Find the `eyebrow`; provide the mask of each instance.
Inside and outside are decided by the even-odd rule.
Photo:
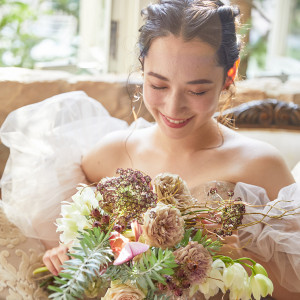
[[[195,80],[187,82],[187,84],[210,84],[214,83],[210,80],[206,79],[199,79]],[[151,72],[146,73],[150,76],[152,76],[164,81],[168,81],[170,80],[165,77],[159,74],[152,72]]]

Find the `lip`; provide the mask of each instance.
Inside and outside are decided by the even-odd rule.
[[[167,117],[161,113],[160,114],[164,122],[168,127],[175,128],[181,128],[187,125],[193,117],[186,119],[176,119],[168,117]],[[179,121],[186,120],[183,122],[178,124],[172,123],[167,119],[170,119],[175,121]]]

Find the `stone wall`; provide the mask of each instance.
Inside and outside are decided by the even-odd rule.
[[[22,106],[38,102],[42,100],[57,94],[71,91],[82,90],[86,92],[89,96],[101,102],[112,116],[123,119],[130,123],[133,121],[131,110],[131,100],[137,83],[141,84],[141,79],[137,77],[131,77],[131,83],[128,83],[128,76],[105,75],[97,76],[77,76],[65,72],[51,71],[32,70],[16,68],[0,68],[0,126],[10,112]],[[278,78],[262,78],[261,79],[251,80],[236,83],[236,98],[234,102],[235,105],[253,100],[260,100],[268,98],[275,98],[289,102],[300,104],[300,79],[296,80],[289,80],[283,84]],[[0,144],[0,177],[8,156],[8,150],[4,145]],[[139,115],[148,120],[153,120],[146,110],[142,105]]]

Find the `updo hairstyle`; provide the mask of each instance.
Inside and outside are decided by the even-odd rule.
[[[145,19],[145,23],[140,29],[140,34],[138,43],[140,56],[138,56],[143,68],[144,58],[146,57],[152,42],[157,38],[167,36],[171,34],[177,37],[180,37],[187,41],[197,38],[204,42],[206,42],[212,46],[217,50],[217,63],[224,68],[224,83],[227,76],[228,70],[233,67],[235,61],[239,58],[240,46],[237,40],[236,31],[236,18],[239,14],[239,8],[225,5],[221,1],[215,0],[159,0],[157,4],[151,4],[142,10],[142,15]]]

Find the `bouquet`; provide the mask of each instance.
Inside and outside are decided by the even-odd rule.
[[[218,293],[230,292],[230,299],[249,299],[253,296],[256,300],[273,293],[273,285],[264,267],[250,258],[242,257],[235,259],[221,254],[224,239],[240,228],[254,224],[243,224],[243,217],[247,212],[247,205],[240,198],[234,199],[233,191],[228,191],[228,199],[213,197],[218,200],[202,203],[193,198],[185,182],[177,175],[166,173],[160,174],[153,179],[139,171],[131,169],[117,169],[117,176],[102,179],[96,186],[80,185],[77,192],[72,198],[72,202],[63,204],[61,210],[62,217],[57,220],[57,230],[61,232],[60,239],[62,243],[72,244],[68,254],[71,259],[65,262],[61,273],[53,278],[53,283],[47,287],[53,292],[48,297],[55,299],[80,299],[97,297],[103,299],[133,299],[197,299],[197,294],[201,293],[208,299]],[[209,193],[219,197],[217,189],[211,189]]]

